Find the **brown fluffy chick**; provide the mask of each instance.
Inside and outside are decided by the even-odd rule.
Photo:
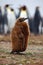
[[[29,35],[30,35],[30,31],[26,22],[23,22],[28,18],[18,18],[13,29],[12,30],[11,36],[12,44],[12,49],[11,53],[17,52],[17,53],[25,51],[27,47]]]

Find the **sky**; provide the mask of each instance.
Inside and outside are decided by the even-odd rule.
[[[18,13],[19,9],[20,6],[25,5],[26,5],[28,9],[28,13],[29,12],[31,16],[34,16],[35,11],[35,7],[38,6],[40,7],[40,12],[42,17],[43,15],[43,0],[0,0],[0,6],[2,6],[2,9],[4,5],[7,4],[11,4],[13,5],[9,5],[14,8],[15,12]]]

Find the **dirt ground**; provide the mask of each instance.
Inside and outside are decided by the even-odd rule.
[[[26,51],[25,51],[20,54],[10,54],[10,53],[12,49],[11,39],[9,35],[6,36],[2,35],[4,36],[0,35],[0,65],[43,65],[43,35],[36,35],[38,36],[31,35],[29,41]]]

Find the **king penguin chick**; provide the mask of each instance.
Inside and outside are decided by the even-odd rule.
[[[17,53],[25,51],[27,47],[29,37],[30,33],[30,31],[26,22],[24,21],[29,18],[18,18],[13,29],[12,30],[11,36],[12,44],[12,49],[11,53],[13,54],[14,52],[18,52]]]

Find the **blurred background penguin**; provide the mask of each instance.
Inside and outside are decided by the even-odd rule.
[[[28,19],[24,21],[27,23],[28,26],[29,22],[29,14],[26,6],[24,5],[19,8],[19,12],[18,19],[19,17],[22,18],[28,18]]]
[[[7,17],[8,23],[8,30],[10,33],[15,23],[16,17],[14,11],[14,9],[9,6],[11,5],[6,4],[8,5],[5,5],[7,13]]]

